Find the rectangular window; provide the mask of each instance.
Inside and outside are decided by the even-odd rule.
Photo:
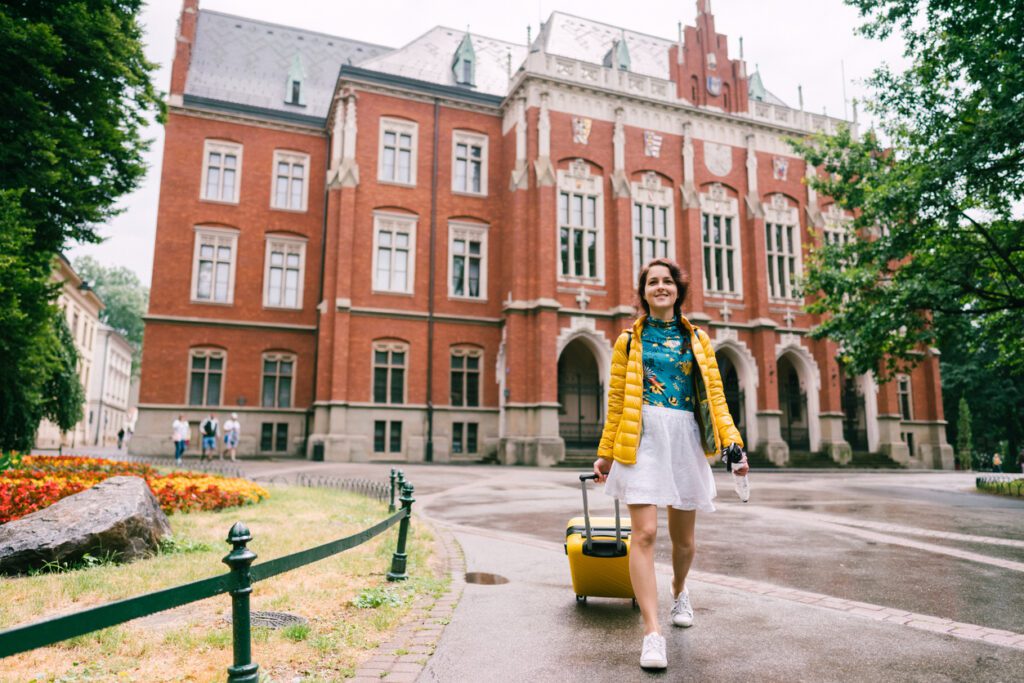
[[[481,352],[474,350],[457,349],[452,352],[451,359],[450,396],[451,406],[461,406],[476,407],[480,405],[480,382]]]
[[[305,242],[301,240],[276,237],[268,237],[265,267],[265,277],[264,305],[268,307],[293,308],[297,309],[302,307],[302,298],[304,275]]]
[[[214,406],[221,405],[221,394],[226,354],[222,351],[216,350],[193,350],[190,354],[190,371],[188,404],[196,406]]]
[[[897,378],[897,390],[898,402],[901,418],[904,420],[913,420],[911,389],[911,381],[909,375],[899,375]]]
[[[381,119],[379,167],[378,180],[402,184],[415,185],[416,181],[415,167],[416,161],[416,142],[418,125],[412,122],[393,119]]]
[[[798,265],[797,256],[800,248],[797,227],[793,225],[766,223],[765,228],[766,238],[767,267],[769,287],[769,298],[792,299],[797,297],[796,284]]]
[[[201,198],[208,200],[237,203],[239,198],[242,146],[234,143],[221,141],[207,140],[204,147],[204,163],[202,175],[202,189]]]
[[[705,289],[710,292],[734,294],[739,294],[737,238],[735,234],[735,216],[701,213],[701,222],[704,265],[704,281]]]
[[[236,261],[237,231],[206,228],[197,228],[195,240],[192,291],[192,301],[232,304]]]
[[[309,156],[304,154],[275,151],[272,196],[272,208],[296,211],[305,211],[307,207],[307,195],[308,187],[307,182],[309,162]]]
[[[473,454],[478,452],[478,423],[453,423],[452,440],[452,454]]]
[[[270,407],[287,408],[292,406],[292,391],[295,362],[295,356],[288,354],[268,354],[263,357],[262,388],[262,407]]]
[[[449,228],[449,296],[453,298],[465,298],[479,300],[486,300],[486,280],[487,226],[465,223],[450,223]]]
[[[452,191],[482,195],[487,195],[487,137],[463,131],[453,131]]]
[[[271,423],[265,422],[261,424],[260,451],[265,452],[288,452],[288,423]]]
[[[413,286],[416,220],[388,215],[376,215],[375,219],[374,280],[374,291],[412,294]]]
[[[599,226],[597,222],[597,197],[564,191],[559,193],[559,203],[558,208],[561,264],[560,272],[562,276],[589,278],[599,277],[597,251]]]
[[[634,280],[638,275],[641,267],[650,260],[661,257],[669,258],[672,253],[672,244],[671,223],[669,213],[671,207],[645,204],[637,202],[633,204],[633,248]]]
[[[374,453],[401,453],[402,439],[402,421],[388,421],[378,420],[374,422]]]
[[[378,403],[385,403],[400,404],[404,403],[405,377],[405,367],[407,351],[406,347],[399,345],[375,345],[374,350],[373,373],[373,402]]]

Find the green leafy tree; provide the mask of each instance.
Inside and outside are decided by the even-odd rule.
[[[965,398],[961,397],[959,401],[958,429],[957,444],[956,449],[957,453],[957,457],[963,470],[968,470],[971,466],[972,455],[971,414],[969,406]]]
[[[101,321],[112,327],[124,336],[133,347],[133,372],[138,370],[141,354],[144,327],[143,318],[148,306],[149,290],[143,286],[137,275],[126,267],[105,267],[93,258],[86,256],[77,258],[74,263],[75,270],[83,279],[89,282],[93,290],[106,305],[100,314]]]
[[[56,338],[55,361],[43,388],[43,416],[53,422],[62,433],[69,431],[82,419],[85,400],[85,394],[78,371],[79,355],[70,329],[63,311],[56,311],[52,323]]]
[[[0,374],[0,449],[29,448],[46,402],[44,387],[60,364],[60,346],[54,326],[52,302],[56,294],[51,278],[54,257],[71,241],[97,241],[96,226],[117,215],[116,200],[137,187],[146,169],[142,156],[148,145],[139,135],[148,115],[163,116],[163,106],[150,78],[155,67],[145,59],[138,15],[143,0],[9,0],[0,5],[0,170]]]
[[[799,153],[825,173],[811,183],[816,189],[857,214],[851,228],[855,240],[814,250],[807,265],[806,292],[821,294],[808,308],[828,316],[814,333],[840,341],[855,372],[874,371],[882,380],[920,360],[922,348],[938,343],[943,326],[969,320],[969,333],[958,342],[968,348],[993,351],[992,361],[1008,372],[1024,372],[1024,224],[1013,212],[1024,197],[1024,12],[1019,4],[989,0],[846,0],[867,22],[858,30],[869,37],[883,39],[898,31],[912,65],[900,74],[885,66],[877,70],[869,82],[875,96],[867,104],[879,121],[885,144],[872,132],[856,139],[848,130],[793,143]]]

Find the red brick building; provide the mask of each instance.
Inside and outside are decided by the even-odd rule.
[[[144,452],[166,451],[173,416],[240,413],[243,454],[284,452],[336,460],[457,461],[495,457],[502,463],[556,464],[569,449],[592,450],[603,419],[612,343],[634,317],[636,271],[652,255],[671,255],[692,277],[687,313],[715,339],[732,409],[750,448],[781,465],[795,452],[823,453],[843,463],[856,451],[881,453],[912,467],[951,467],[953,453],[945,441],[937,356],[931,352],[911,374],[879,387],[868,377],[847,377],[837,362],[837,346],[807,337],[814,324],[796,287],[805,252],[823,239],[847,239],[848,216],[801,181],[813,171],[794,155],[783,138],[836,128],[841,121],[785,106],[729,50],[702,0],[695,24],[668,40],[555,12],[529,47],[437,27],[397,50],[197,9],[196,0],[185,0],[173,68],[150,310],[147,321],[136,446]]]

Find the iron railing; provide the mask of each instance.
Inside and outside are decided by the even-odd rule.
[[[365,543],[398,523],[399,529],[397,545],[387,577],[389,581],[407,580],[407,542],[413,501],[414,486],[404,480],[403,472],[392,469],[390,475],[390,516],[370,527],[350,536],[255,565],[257,554],[247,547],[253,536],[244,523],[236,522],[229,530],[227,541],[233,548],[222,560],[230,567],[228,573],[20,626],[0,632],[0,658],[43,647],[152,614],[229,592],[232,602],[233,664],[227,668],[229,683],[257,683],[259,665],[252,661],[249,597],[255,583],[318,561]],[[400,490],[401,509],[395,510],[396,487]]]

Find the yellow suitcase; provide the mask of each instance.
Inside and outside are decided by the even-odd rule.
[[[615,500],[615,517],[590,517],[587,500],[587,480],[597,478],[592,473],[580,476],[583,495],[584,516],[570,519],[567,526],[565,548],[568,559],[573,588],[577,602],[584,603],[589,596],[632,599],[635,606],[635,598],[630,579],[628,559],[631,526],[621,524],[619,501]]]

